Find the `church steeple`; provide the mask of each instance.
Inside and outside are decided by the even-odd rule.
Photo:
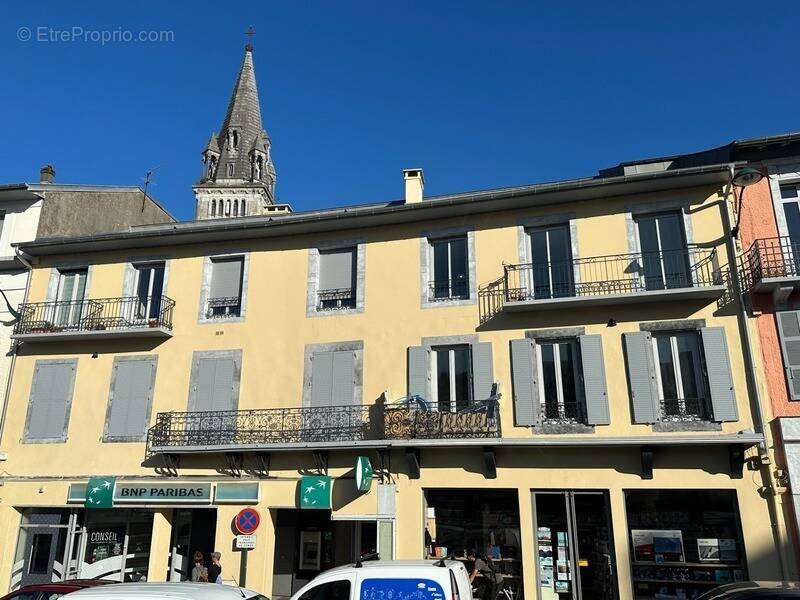
[[[262,214],[275,202],[274,190],[276,179],[276,173],[271,156],[271,141],[263,126],[253,62],[253,45],[248,41],[241,65],[221,128],[209,141],[203,153],[203,175],[194,189],[197,202],[196,215],[197,219]],[[240,208],[231,208],[245,206],[245,212]]]

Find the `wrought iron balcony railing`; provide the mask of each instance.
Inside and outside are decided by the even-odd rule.
[[[661,407],[661,415],[663,421],[703,421],[708,419],[708,415],[706,409],[706,404],[705,399],[691,398],[685,399],[664,399],[660,401]]]
[[[230,297],[212,298],[207,301],[206,317],[210,319],[221,319],[240,316],[241,306],[241,299],[238,295],[237,297]]]
[[[469,280],[465,278],[455,278],[453,279],[437,280],[429,283],[428,298],[430,302],[453,300],[468,299],[470,294],[469,285]]]
[[[336,289],[321,290],[317,292],[317,310],[322,311],[343,309],[356,307],[356,294],[354,288],[342,288]]]
[[[109,331],[149,328],[162,328],[171,330],[175,301],[165,296],[149,297],[135,297],[127,297],[29,303],[20,305],[19,311],[21,315],[14,328],[14,335],[70,332]]]
[[[496,399],[490,399],[476,404],[465,410],[453,413],[430,410],[426,405],[410,402],[388,405],[285,408],[218,411],[173,412],[158,413],[155,425],[148,431],[147,446],[148,455],[186,450],[254,448],[298,444],[326,444],[340,442],[452,438],[484,438],[499,437],[500,431]]]
[[[794,240],[788,236],[757,239],[742,257],[741,261],[744,285],[745,289],[752,289],[770,279],[785,279],[800,278],[800,241]]]
[[[546,423],[557,424],[583,424],[586,420],[585,411],[582,403],[578,402],[545,402],[541,407],[541,413],[542,421]]]
[[[728,278],[728,270],[720,266],[716,249],[690,247],[682,250],[635,253],[573,259],[568,261],[539,262],[505,265],[503,276],[482,287],[479,292],[479,303],[482,319],[486,320],[501,310],[505,303],[627,295],[643,292],[662,292],[684,289],[699,289],[725,285]]]

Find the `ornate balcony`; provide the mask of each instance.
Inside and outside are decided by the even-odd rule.
[[[470,295],[469,280],[463,277],[459,278],[439,280],[429,282],[428,295],[428,300],[431,302],[468,299]]]
[[[561,309],[571,306],[591,306],[679,299],[715,299],[721,297],[727,289],[728,269],[720,266],[716,249],[691,247],[683,250],[637,253],[581,258],[560,262],[544,262],[504,265],[504,273],[502,277],[482,287],[479,292],[479,304],[482,322],[502,311],[515,311]]]
[[[756,293],[771,293],[776,303],[783,303],[793,291],[800,289],[800,242],[794,241],[788,236],[756,239],[742,258],[741,269],[744,288]]]
[[[13,339],[27,342],[62,341],[86,339],[132,337],[171,337],[174,301],[166,296],[152,297],[126,297],[28,303],[19,306],[20,317],[14,327]]]
[[[349,287],[347,288],[320,290],[317,294],[317,310],[322,311],[346,309],[351,309],[356,307],[356,292],[354,288]]]
[[[496,398],[487,399],[459,412],[442,412],[430,409],[423,400],[413,398],[408,401],[390,405],[283,408],[224,411],[169,412],[158,413],[155,424],[148,432],[147,455],[216,452],[238,452],[309,448],[329,448],[357,446],[387,447],[398,441],[421,439],[500,438],[500,425]]]

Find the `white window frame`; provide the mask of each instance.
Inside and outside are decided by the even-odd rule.
[[[582,373],[578,343],[577,339],[565,339],[537,343],[535,349],[537,371],[539,375],[537,384],[540,402],[540,409],[543,420],[545,420],[547,401],[544,384],[544,373],[542,355],[542,345],[554,346],[554,363],[556,374],[557,405],[561,407],[565,407],[560,352],[560,346],[566,345],[572,348],[573,358],[573,376],[576,388],[576,401],[581,408],[581,415],[584,409],[585,397],[582,382]]]
[[[570,261],[572,263],[572,251],[571,232],[568,224],[556,224],[541,227],[529,228],[527,232],[530,261],[531,268],[530,268],[527,279],[528,293],[534,295],[535,284],[533,268],[534,256],[533,240],[532,238],[534,233],[545,233],[546,237],[548,282],[550,293],[550,298],[554,298],[553,289],[552,264],[551,255],[550,236],[550,232],[555,229],[562,229],[566,232]],[[568,271],[570,278],[569,285],[571,285],[574,296],[574,281],[572,265]]]
[[[683,240],[683,249],[687,254],[686,274],[687,284],[693,283],[691,259],[688,255],[689,244],[685,221],[682,217],[682,213],[675,211],[666,210],[668,211],[641,214],[634,217],[634,221],[636,230],[636,240],[638,247],[638,254],[643,254],[641,240],[640,221],[647,219],[655,220],[656,237],[658,246],[659,260],[662,284],[666,290],[667,282],[667,276],[664,263],[664,251],[661,240],[660,227],[660,222],[659,218],[670,215],[676,217],[681,226],[681,232]],[[641,288],[646,290],[646,276],[644,270],[644,265],[642,264],[641,275],[639,276]]]
[[[153,288],[154,282],[153,269],[160,267],[164,270],[164,274],[162,278],[162,286],[161,297],[163,298],[165,294],[166,270],[166,261],[153,261],[151,262],[137,262],[132,265],[135,273],[133,294],[138,298],[139,281],[143,270],[148,270],[151,274],[149,278],[147,297],[147,301],[145,307],[144,316],[140,316],[139,306],[138,301],[133,316],[137,319],[143,321],[148,321],[153,298]]]
[[[458,400],[456,396],[455,350],[467,350],[469,357],[469,373],[467,389],[468,396],[466,405],[471,406],[474,401],[472,387],[472,349],[470,344],[458,344],[447,346],[433,346],[431,349],[431,363],[429,367],[431,388],[431,398],[436,399],[432,403],[431,409],[435,411],[439,411],[438,384],[438,352],[448,352],[448,364],[450,388],[450,412],[457,412]]]
[[[433,239],[429,239],[429,263],[431,266],[431,283],[436,285],[435,268],[435,245],[444,243],[447,244],[447,265],[448,275],[447,279],[448,291],[448,297],[436,298],[434,293],[428,288],[430,302],[445,301],[451,301],[466,300],[470,298],[472,281],[467,280],[466,296],[453,296],[452,249],[451,242],[458,240],[463,240],[465,245],[465,271],[469,279],[471,276],[469,266],[469,241],[467,233]]]
[[[678,338],[682,337],[697,336],[696,344],[693,345],[693,359],[694,375],[698,384],[699,391],[703,394],[696,399],[703,402],[702,408],[707,414],[708,386],[703,366],[702,350],[698,332],[694,331],[687,332],[667,332],[660,334],[654,334],[651,339],[658,395],[660,400],[686,400],[683,385],[684,378],[679,359]],[[676,381],[675,381],[678,398],[674,399],[668,399],[664,397],[664,388],[661,373],[658,339],[668,337],[670,341],[671,358]]]
[[[83,302],[86,298],[88,291],[89,271],[88,267],[65,268],[58,268],[58,276],[55,297],[57,303],[66,302],[71,304],[65,314],[62,306],[55,308],[54,321],[63,326],[70,326],[77,325],[83,315],[84,307]],[[80,286],[74,285],[73,286],[70,298],[61,298],[61,294],[66,275],[73,274],[77,274],[78,272],[82,273],[84,280],[84,288],[82,297],[78,299],[78,290]]]

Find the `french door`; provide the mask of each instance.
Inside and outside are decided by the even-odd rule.
[[[646,290],[660,290],[687,287],[691,286],[689,259],[681,217],[679,213],[642,216],[636,220],[641,251],[642,269],[641,277]]]
[[[136,289],[136,319],[149,319],[158,318],[161,308],[161,302],[163,293],[164,275],[165,267],[163,263],[136,265],[135,268],[137,276]]]
[[[601,491],[559,491],[533,491],[535,547],[540,600],[615,600],[618,596],[618,590],[608,493]]]
[[[529,287],[536,299],[574,296],[572,256],[569,231],[566,225],[531,230],[529,234],[531,247],[531,267]]]
[[[87,275],[87,269],[77,269],[73,270],[60,270],[57,295],[56,323],[60,326],[76,326],[80,321],[83,311],[83,302],[85,295]]]

